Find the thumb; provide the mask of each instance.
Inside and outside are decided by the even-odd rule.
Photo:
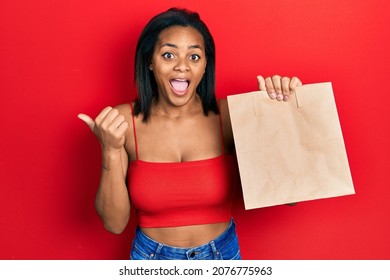
[[[258,75],[257,78],[259,86],[259,89],[262,91],[266,91],[265,80],[262,76]]]
[[[85,114],[78,114],[78,118],[85,122],[89,128],[93,131],[94,131],[95,122],[94,121],[92,118]]]

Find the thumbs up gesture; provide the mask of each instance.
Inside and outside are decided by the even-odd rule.
[[[99,114],[94,121],[89,115],[83,114],[79,114],[78,117],[85,122],[98,139],[101,144],[103,149],[107,151],[112,151],[119,150],[124,147],[125,141],[125,134],[129,126],[129,125],[124,116],[119,113],[118,109],[110,107],[105,107]]]

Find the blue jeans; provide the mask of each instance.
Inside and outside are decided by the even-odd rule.
[[[235,223],[232,219],[228,228],[220,235],[215,239],[205,244],[191,248],[186,248],[174,247],[159,243],[145,235],[138,226],[132,245],[130,257],[131,260],[239,260],[241,259],[238,239],[235,228]]]

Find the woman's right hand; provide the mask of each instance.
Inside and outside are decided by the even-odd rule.
[[[86,114],[79,114],[78,117],[85,122],[95,135],[98,139],[102,146],[103,150],[108,152],[121,150],[125,144],[125,134],[129,126],[129,125],[124,116],[119,113],[118,109],[110,107],[105,107],[94,120]]]

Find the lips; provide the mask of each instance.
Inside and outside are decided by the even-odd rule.
[[[175,94],[179,95],[183,95],[186,93],[189,86],[189,81],[186,79],[173,79],[169,81],[171,82],[170,83],[172,88]]]

